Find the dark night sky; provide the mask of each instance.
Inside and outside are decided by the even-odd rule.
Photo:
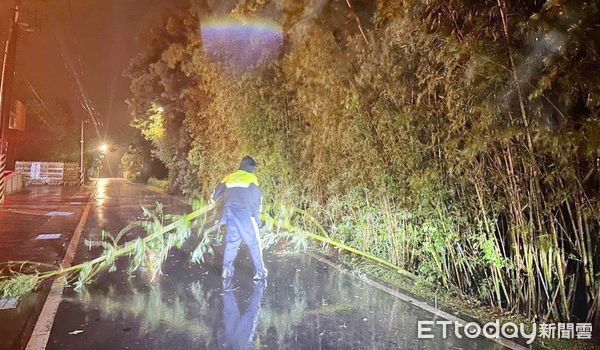
[[[167,9],[187,6],[189,0],[20,0],[22,11],[21,21],[30,24],[35,32],[20,34],[17,55],[17,77],[15,97],[25,101],[36,99],[23,80],[28,80],[44,101],[50,106],[53,114],[57,102],[67,101],[76,121],[89,116],[77,96],[78,88],[72,77],[78,75],[84,78],[81,82],[104,125],[99,129],[100,140],[91,124],[87,127],[86,148],[96,147],[106,138],[106,142],[112,145],[120,145],[120,151],[113,154],[113,168],[118,166],[120,156],[124,151],[133,134],[133,129],[129,127],[131,115],[125,101],[129,96],[129,80],[122,76],[131,59],[145,47],[148,31],[158,23]],[[14,0],[0,0],[0,38],[3,49],[9,26],[10,10],[14,5]],[[234,4],[236,0],[207,0],[208,5],[216,12],[228,11]],[[28,125],[43,122],[30,109],[27,121]],[[76,70],[81,67],[80,73],[68,73],[65,62]],[[78,148],[79,134],[72,137]],[[324,3],[328,0],[322,0],[318,3]],[[44,129],[44,124],[37,129]]]
[[[88,116],[75,94],[76,87],[66,70],[61,51],[61,42],[67,56],[71,56],[72,63],[77,68],[77,52],[81,60],[82,74],[85,78],[84,85],[90,99],[99,113],[104,124],[101,133],[107,132],[107,139],[117,143],[126,143],[130,131],[128,127],[131,117],[127,106],[124,101],[129,97],[129,81],[122,76],[131,58],[141,51],[145,44],[144,35],[160,17],[167,7],[185,6],[187,0],[22,0],[22,21],[34,26],[35,32],[21,34],[18,45],[17,62],[17,74],[29,80],[42,99],[48,102],[56,100],[67,100],[76,118]],[[14,4],[14,0],[0,0],[0,38],[4,43],[9,25],[9,10]],[[33,96],[25,84],[17,82],[16,97]],[[28,118],[29,123],[41,122],[33,115]]]

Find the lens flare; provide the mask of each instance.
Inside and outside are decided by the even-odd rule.
[[[210,18],[202,24],[201,31],[203,47],[205,53],[211,61],[219,62],[237,69],[246,70],[276,59],[282,50],[284,36],[281,26],[272,20],[238,17]]]

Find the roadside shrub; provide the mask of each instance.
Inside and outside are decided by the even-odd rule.
[[[149,178],[147,183],[148,185],[149,186],[159,190],[163,192],[168,192],[171,186],[168,180],[161,180],[154,178],[150,177],[152,178]]]

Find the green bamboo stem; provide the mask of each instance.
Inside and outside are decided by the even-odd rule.
[[[52,264],[40,262],[27,261],[17,260],[11,260],[13,261],[8,261],[2,264],[6,267],[9,267],[19,265],[22,267],[32,265],[38,267],[36,266],[41,266],[51,268],[55,268],[56,266]],[[1,276],[0,279],[2,278]]]
[[[40,275],[40,280],[61,276],[80,270],[86,264],[96,265],[106,260],[108,256],[102,255],[92,260],[66,268],[53,271]],[[151,241],[177,228],[179,223],[180,222],[175,221],[166,226],[161,230],[142,239],[144,243]],[[194,211],[186,215],[185,218],[188,221],[193,221],[213,208],[215,206],[211,204]],[[132,252],[135,248],[135,244],[128,242],[120,248],[116,250],[114,256],[118,257],[126,255]]]
[[[284,224],[282,228],[291,232],[296,232],[306,237],[316,241],[321,242],[357,255],[385,266],[399,273],[412,279],[416,279],[416,276],[409,272],[391,263],[373,255],[342,243],[335,241],[330,238],[311,233],[295,227],[289,224]],[[266,223],[274,226],[277,224],[275,219],[263,214],[260,218]]]
[[[279,226],[290,233],[297,233],[312,240],[326,244],[375,262],[391,269],[396,272],[413,279],[417,278],[413,274],[389,262],[371,254],[358,249],[336,241],[330,238],[309,232],[296,227],[288,223]],[[37,278],[37,282],[63,276],[68,276],[72,273],[91,267],[91,272],[90,276],[94,276],[102,270],[100,264],[108,259],[110,255],[102,255],[92,260],[84,262],[79,264],[40,274]],[[147,236],[141,239],[143,243],[147,243],[160,237],[171,231],[176,230],[180,224],[179,220],[171,223],[163,227],[158,231]],[[117,248],[110,256],[115,259],[130,254],[135,250],[137,245],[135,240],[125,243]],[[186,221],[190,222],[205,214],[215,207],[211,204],[196,210],[184,216]],[[267,215],[261,215],[262,219],[271,226],[277,226],[276,220]],[[298,211],[300,212],[316,223],[316,220],[304,211]],[[325,229],[319,225],[320,230],[326,234]]]
[[[329,236],[327,232],[321,224],[312,216],[308,214],[305,210],[298,208],[294,208],[294,212],[295,211],[304,215],[305,215],[306,218],[314,224],[315,224],[318,229],[323,233],[323,236],[329,238]]]

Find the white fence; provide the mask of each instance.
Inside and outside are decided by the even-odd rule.
[[[16,172],[12,172],[6,176],[5,177],[5,194],[9,194],[15,192],[19,190],[23,187],[23,177],[21,173],[14,171]]]
[[[70,186],[79,185],[80,174],[79,173],[79,163],[47,162],[36,162],[16,161],[15,171],[22,174],[24,182],[28,185],[63,185]]]

